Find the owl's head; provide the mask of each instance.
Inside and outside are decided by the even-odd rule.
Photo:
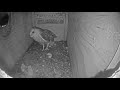
[[[38,29],[32,29],[30,33],[30,37],[34,38],[35,37],[39,35],[40,33]]]
[[[44,42],[43,38],[41,38],[41,31],[40,33],[39,29],[32,29],[30,33],[30,37],[34,39],[35,41],[40,42]]]

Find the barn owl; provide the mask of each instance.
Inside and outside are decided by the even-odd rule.
[[[44,46],[45,48],[44,44],[47,44],[47,46],[45,50],[47,50],[49,46],[49,45],[53,45],[55,37],[56,38],[58,37],[51,31],[47,29],[43,29],[38,27],[33,27],[30,33],[30,36],[36,41],[43,45],[43,49],[44,51]]]

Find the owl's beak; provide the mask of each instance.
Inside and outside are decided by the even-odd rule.
[[[34,31],[35,30],[31,30],[30,33],[30,37],[33,37]]]

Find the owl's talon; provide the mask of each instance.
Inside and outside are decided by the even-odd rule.
[[[44,47],[44,43],[43,46],[42,50],[43,52],[45,45]]]
[[[45,50],[49,50],[48,47],[49,47],[49,43],[48,43],[46,48],[45,49]]]

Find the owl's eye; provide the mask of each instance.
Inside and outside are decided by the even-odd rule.
[[[31,38],[35,32],[33,29],[30,33]]]
[[[33,34],[36,32],[33,30],[32,33]]]

